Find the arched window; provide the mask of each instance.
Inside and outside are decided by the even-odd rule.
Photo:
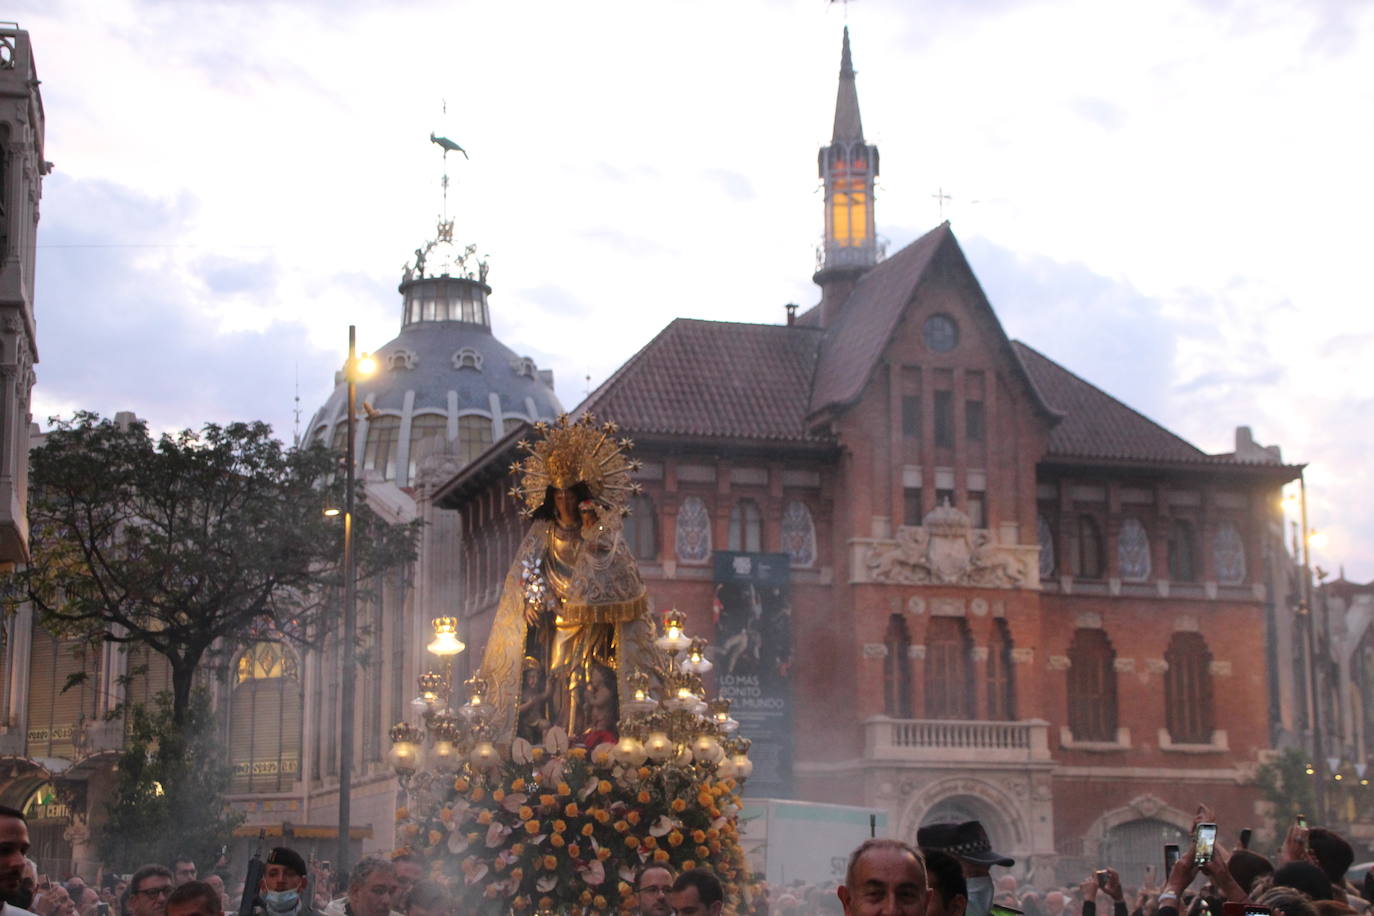
[[[1212,657],[1202,636],[1196,632],[1175,632],[1164,657],[1168,667],[1165,677],[1166,724],[1172,740],[1177,743],[1194,744],[1207,744],[1211,742],[1213,730],[1212,691],[1210,668]]]
[[[488,417],[469,415],[458,419],[458,453],[463,464],[471,463],[492,444],[492,424]]]
[[[964,618],[946,617],[932,617],[928,625],[924,685],[926,717],[934,719],[973,719],[974,713],[973,698],[975,694],[971,658],[972,641]]]
[[[757,503],[750,499],[741,499],[732,508],[729,522],[728,549],[735,551],[754,552],[762,552],[762,517]]]
[[[417,363],[418,357],[411,351],[404,349],[399,349],[394,351],[386,356],[386,365],[389,370],[406,370],[413,369]]]
[[[394,480],[396,475],[396,462],[399,442],[400,416],[377,416],[369,421],[363,461],[363,470],[373,470],[386,480]]]
[[[482,368],[483,357],[476,349],[469,347],[464,347],[455,352],[452,358],[454,369],[469,369],[481,372]]]
[[[909,658],[910,637],[905,619],[902,614],[891,614],[885,637],[886,655],[884,662],[885,714],[891,718],[907,719],[912,718],[910,663]]]
[[[1246,559],[1243,539],[1236,522],[1224,520],[1218,523],[1214,537],[1213,550],[1217,581],[1224,585],[1239,585],[1244,583],[1246,576]]]
[[[1098,579],[1103,577],[1103,545],[1100,527],[1092,515],[1080,515],[1078,522],[1078,564],[1077,575],[1084,578]]]
[[[413,415],[411,422],[407,482],[413,485],[416,479],[419,463],[424,457],[441,450],[446,440],[447,430],[447,419],[444,415],[428,414]]]
[[[654,503],[649,496],[641,494],[631,496],[629,503],[630,513],[624,518],[624,538],[633,556],[639,560],[652,561],[658,558],[657,518]]]
[[[1073,738],[1078,741],[1115,742],[1117,738],[1117,697],[1114,649],[1104,630],[1081,628],[1076,630],[1067,654],[1070,663],[1067,674],[1068,721]]]
[[[1181,582],[1196,582],[1197,573],[1195,559],[1196,555],[1192,522],[1184,519],[1175,519],[1170,523],[1168,546],[1168,559],[1170,580]]]
[[[1118,538],[1118,563],[1120,576],[1123,581],[1138,582],[1147,580],[1152,572],[1149,540],[1147,532],[1140,520],[1134,517],[1127,517],[1122,520]]]
[[[675,530],[675,552],[679,562],[690,564],[698,564],[705,563],[711,555],[711,537],[709,513],[705,504],[698,496],[687,496],[682,502],[678,511]]]
[[[1056,573],[1056,560],[1053,530],[1045,516],[1037,515],[1037,536],[1040,549],[1039,560],[1039,574],[1042,579],[1048,579]]]
[[[229,792],[236,793],[289,791],[299,776],[301,745],[301,711],[303,703],[296,661],[293,653],[280,643],[260,642],[254,644],[241,655],[234,670],[234,684],[231,697],[229,754],[233,771]]]
[[[792,500],[785,505],[781,522],[782,549],[790,556],[790,566],[802,568],[813,566],[816,560],[816,543],[814,523],[808,506],[800,500]]]
[[[1004,617],[993,620],[993,626],[989,644],[986,666],[987,720],[1015,720],[1015,697],[1012,662],[1012,640],[1009,628]]]
[[[534,378],[537,371],[537,366],[532,358],[526,356],[521,357],[514,361],[513,367],[516,374],[523,377]]]

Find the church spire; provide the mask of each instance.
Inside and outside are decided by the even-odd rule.
[[[843,35],[842,54],[833,131],[831,143],[863,141],[862,126],[855,81],[855,72],[853,68],[848,29],[845,25]]]
[[[875,179],[878,173],[878,149],[864,141],[847,25],[844,32],[833,132],[830,144],[819,151],[818,163],[825,190],[825,235],[818,257],[818,269],[813,279],[822,288],[821,321],[824,325],[835,316],[860,276],[878,261],[882,252],[875,231],[873,200]]]

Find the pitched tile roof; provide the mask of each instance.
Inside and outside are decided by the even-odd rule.
[[[849,404],[859,397],[905,309],[941,241],[950,236],[949,223],[943,223],[868,271],[845,302],[835,323],[827,329],[810,401],[810,412]]]
[[[1049,439],[1049,455],[1093,458],[1180,462],[1212,462],[1224,456],[1211,456],[1020,341],[1013,341],[1013,348],[1046,401],[1064,414],[1064,419],[1052,429]]]
[[[806,421],[807,401],[822,335],[819,330],[794,326],[735,323],[678,318],[671,323],[617,371],[578,408],[615,421],[632,433],[722,438],[832,442],[830,437],[809,432]]]

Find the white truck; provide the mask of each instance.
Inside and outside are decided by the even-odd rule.
[[[754,870],[762,874],[773,888],[778,889],[798,880],[811,884],[842,883],[849,854],[867,838],[887,836],[888,819],[886,811],[873,808],[767,798],[745,798],[739,817],[742,846]]]

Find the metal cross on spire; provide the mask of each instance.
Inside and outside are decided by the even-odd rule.
[[[937,194],[931,195],[933,198],[937,199],[939,216],[940,221],[943,222],[943,206],[945,201],[952,200],[952,197],[944,192],[942,187],[937,189]]]

